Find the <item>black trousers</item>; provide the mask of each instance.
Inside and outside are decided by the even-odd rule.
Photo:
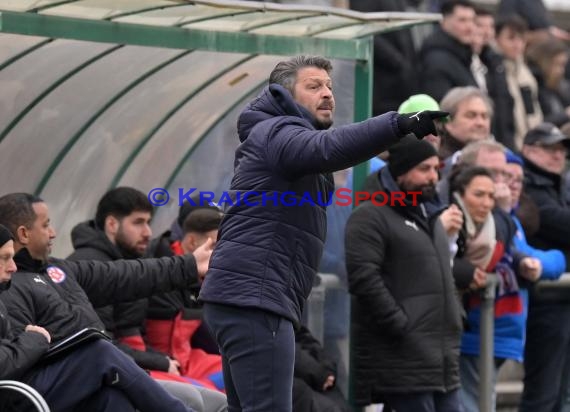
[[[291,412],[295,345],[295,338],[292,322],[280,316],[258,309],[232,307],[225,305],[206,303],[204,307],[204,318],[219,346],[222,359],[224,378],[229,412]]]
[[[293,412],[350,412],[351,410],[339,389],[335,387],[324,392],[319,392],[310,387],[306,382],[298,378],[294,378],[293,393]]]
[[[525,354],[524,365],[525,371],[523,396],[521,401],[520,412],[559,412],[569,384],[570,358],[570,303],[535,303],[531,300],[529,307],[529,313],[527,323],[527,338],[525,346]]]

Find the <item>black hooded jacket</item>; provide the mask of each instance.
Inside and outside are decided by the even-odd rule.
[[[567,271],[570,270],[570,207],[564,195],[564,181],[562,176],[549,172],[525,158],[524,161],[524,190],[531,197],[538,207],[540,212],[540,226],[538,232],[528,238],[528,243],[537,248],[544,249],[560,249],[564,253],[567,263]]]
[[[449,90],[455,87],[470,86],[478,87],[470,68],[472,57],[472,51],[470,46],[462,44],[456,39],[441,29],[438,29],[424,41],[420,54],[422,71],[421,72],[421,91],[440,101]]]
[[[114,261],[132,257],[111,242],[103,231],[95,227],[94,220],[78,224],[73,228],[71,236],[75,250],[67,259],[74,261],[88,260],[103,261]],[[148,308],[148,298],[105,306],[96,309],[97,313],[103,322],[106,330],[112,333],[115,338],[127,336],[137,336],[141,334],[142,329]],[[156,352],[151,349],[144,351],[136,350],[125,344],[115,342],[118,347],[132,357],[139,366],[146,369],[168,371],[169,361],[166,354]]]
[[[3,303],[0,300],[0,379],[19,380],[33,368],[47,350],[49,346],[47,339],[39,333],[35,332],[23,332],[19,334],[13,334],[7,310]]]
[[[358,123],[327,130],[317,130],[309,113],[295,102],[289,92],[281,86],[273,84],[264,89],[260,95],[249,104],[239,117],[238,130],[241,143],[236,151],[235,168],[230,193],[235,201],[239,192],[250,192],[249,205],[242,202],[227,208],[219,230],[219,239],[211,259],[208,273],[201,288],[200,299],[206,302],[261,309],[280,315],[297,324],[300,320],[304,303],[310,292],[322,253],[326,230],[326,207],[318,199],[328,199],[334,188],[331,172],[352,166],[368,159],[379,153],[402,137],[397,125],[397,114],[392,112]],[[307,195],[313,202],[300,202]]]
[[[105,327],[93,309],[114,303],[136,300],[150,295],[156,292],[167,291],[177,288],[187,288],[196,280],[196,264],[193,256],[108,262],[86,261],[73,261],[50,258],[48,264],[32,258],[24,247],[14,256],[19,271],[13,274],[10,288],[0,294],[0,299],[7,308],[15,334],[22,332],[27,324],[36,324],[45,327],[52,337],[52,341],[56,342],[86,327],[93,327],[103,330]]]
[[[354,331],[354,400],[359,405],[381,402],[384,394],[441,391],[446,392],[459,388],[459,351],[462,328],[461,311],[451,271],[448,237],[437,217],[430,218],[422,206],[376,206],[369,200],[355,209],[346,226],[346,260],[350,292],[353,297],[351,314]],[[379,172],[381,190],[392,192],[399,190],[387,167]]]

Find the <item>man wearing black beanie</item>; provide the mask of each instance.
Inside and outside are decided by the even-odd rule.
[[[425,140],[419,140],[412,135],[408,135],[395,144],[389,150],[389,160],[388,167],[393,178],[397,178],[427,159],[434,156],[438,156],[436,150],[432,144]]]
[[[13,260],[13,256],[9,254],[11,246],[11,250],[13,250],[13,238],[11,232],[4,226],[0,224],[0,291],[7,289],[10,283],[11,278],[12,274],[16,271],[16,266]]]
[[[422,193],[416,198],[407,196],[404,202],[383,202],[366,201],[352,213],[346,228],[346,261],[350,293],[354,296],[351,313],[354,330],[352,336],[354,351],[354,399],[357,406],[383,402],[399,412],[462,411],[459,393],[459,348],[461,332],[460,308],[455,296],[455,287],[451,271],[448,241],[444,228],[436,215],[428,215],[424,203],[434,198],[439,163],[436,151],[430,143],[408,136],[390,148],[389,164],[374,176],[377,181],[371,193],[380,191],[385,193],[384,198],[395,199],[394,194],[413,191]]]

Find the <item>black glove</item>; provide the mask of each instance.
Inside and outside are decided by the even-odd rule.
[[[421,112],[402,114],[397,117],[397,124],[400,131],[403,135],[406,135],[412,133],[419,139],[421,139],[425,136],[431,134],[436,135],[438,134],[433,120],[446,117],[450,114],[449,113],[440,111],[419,111]]]

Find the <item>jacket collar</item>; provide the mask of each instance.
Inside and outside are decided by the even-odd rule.
[[[454,137],[445,129],[441,135],[441,146],[439,151],[439,155],[440,159],[445,161],[452,156],[457,152],[461,150],[465,147],[465,144]]]
[[[41,273],[45,271],[47,265],[44,261],[34,259],[30,254],[27,248],[22,248],[14,255],[14,260],[17,266],[19,272],[24,272]]]
[[[93,220],[80,223],[73,228],[71,234],[72,244],[75,250],[86,248],[94,249],[108,256],[114,260],[125,258],[131,258],[128,253],[112,243],[103,230],[98,228]]]
[[[462,43],[457,39],[442,29],[440,27],[435,33],[424,42],[424,51],[428,51],[430,49],[443,49],[460,59],[465,66],[469,68],[473,54],[470,46]]]
[[[525,183],[528,183],[539,186],[551,186],[555,188],[559,193],[562,185],[562,178],[560,175],[549,172],[537,165],[532,162],[526,158],[524,158],[525,174]]]
[[[395,205],[393,208],[403,215],[411,218],[418,222],[429,233],[429,216],[423,202],[416,206],[412,204],[411,200],[406,197],[404,200],[405,206]],[[401,190],[389,171],[388,167],[383,167],[378,174],[380,182],[380,186],[383,187],[386,192],[390,193],[402,191]]]

